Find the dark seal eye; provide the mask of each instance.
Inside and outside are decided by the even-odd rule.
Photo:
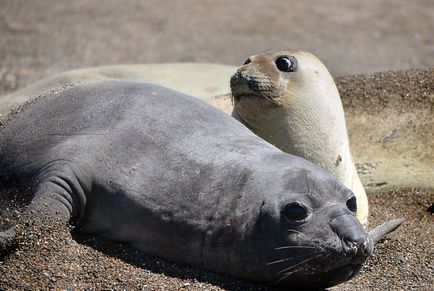
[[[251,63],[251,59],[249,57],[244,63],[244,65],[246,65],[250,63]]]
[[[275,63],[278,69],[283,72],[293,72],[297,70],[297,61],[295,57],[289,56],[279,56],[275,61]]]
[[[355,212],[357,211],[357,203],[356,198],[357,197],[353,196],[349,198],[346,203],[347,206],[350,211]]]
[[[281,212],[285,218],[290,221],[298,221],[302,220],[308,216],[308,213],[307,208],[302,205],[298,203],[288,203]]]

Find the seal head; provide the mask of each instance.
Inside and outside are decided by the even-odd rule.
[[[292,193],[282,191],[280,195],[275,197],[263,205],[255,226],[255,230],[251,241],[260,241],[262,246],[266,246],[266,250],[258,251],[259,254],[267,254],[263,259],[266,263],[268,280],[282,286],[289,286],[300,288],[327,287],[335,285],[348,280],[355,276],[373,250],[373,242],[356,217],[357,203],[355,196],[350,190],[340,184],[333,183],[325,176],[313,178],[309,172],[302,171],[295,175],[281,174],[291,185]],[[265,237],[273,237],[273,240],[263,241]]]
[[[333,79],[327,69],[318,58],[309,53],[296,50],[287,50],[283,51],[272,51],[250,57],[237,71],[232,77],[230,81],[234,105],[232,116],[240,121],[258,135],[287,153],[299,156],[312,162],[331,173],[354,192],[357,198],[359,206],[357,216],[363,224],[367,223],[368,209],[368,201],[354,164],[350,150],[349,142],[343,109],[339,94]]]

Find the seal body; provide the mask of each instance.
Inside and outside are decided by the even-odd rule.
[[[338,91],[334,82],[326,67],[316,57],[309,53],[300,51],[290,50],[286,51],[273,51],[253,56],[249,58],[245,65],[241,66],[231,79],[231,86],[234,105],[232,115],[258,135],[284,151],[305,158],[331,173],[354,192],[357,198],[359,207],[357,215],[362,223],[367,223],[368,211],[368,200],[358,175],[351,155],[343,108]]]
[[[124,81],[102,81],[71,88],[43,97],[9,122],[0,134],[0,183],[2,192],[17,184],[30,190],[33,198],[29,208],[34,215],[47,215],[76,223],[82,231],[101,235],[113,240],[126,242],[150,254],[181,263],[250,280],[281,286],[322,287],[331,286],[352,278],[372,251],[373,243],[355,216],[357,205],[352,192],[336,180],[332,175],[303,159],[286,154],[258,137],[233,118],[197,99],[154,85]]]
[[[226,111],[230,113],[232,108],[229,98],[223,103],[223,99],[214,97],[228,94],[230,90],[228,81],[237,67],[224,65],[207,63],[165,63],[163,64],[146,64],[116,65],[86,68],[63,72],[38,81],[10,94],[4,96],[0,96],[0,114],[6,114],[12,108],[25,101],[29,101],[37,97],[78,83],[83,84],[104,80],[125,80],[157,84],[207,101],[215,106],[226,107]]]

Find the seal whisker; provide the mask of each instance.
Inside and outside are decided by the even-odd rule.
[[[287,229],[288,232],[291,232],[296,233],[301,235],[305,235],[303,233],[292,229]]]
[[[338,204],[336,203],[327,203],[319,209],[313,212],[315,214],[319,213],[320,212],[325,210],[331,206]]]
[[[309,184],[308,182],[307,171],[304,171],[305,180],[307,189],[307,193],[309,196],[310,190]]]
[[[290,246],[283,246],[275,248],[275,250],[292,249],[317,249],[317,247],[311,246],[292,246],[288,245]]]
[[[328,272],[330,268],[331,261],[330,259],[327,263],[325,270],[326,274]],[[327,254],[324,258],[324,259],[329,257],[330,255],[331,254]]]
[[[318,252],[314,253],[311,253],[298,256],[292,257],[287,258],[274,261],[266,263],[266,265],[270,265],[277,264],[279,263],[288,261],[297,259],[303,257],[309,256],[320,253]]]
[[[335,180],[334,186],[332,191],[335,192],[336,192],[337,189],[339,184],[339,180]]]
[[[296,264],[286,268],[278,272],[277,274],[281,274],[294,268],[310,261],[314,259],[319,257],[324,256],[324,253],[321,253],[315,256],[302,261]]]
[[[285,273],[283,277],[278,280],[279,281],[281,281],[285,279],[292,274],[296,273],[303,270],[305,268],[300,268],[291,272]]]
[[[275,101],[271,99],[264,94],[262,97],[263,97],[267,100],[273,104],[277,105],[279,104]]]
[[[339,183],[339,185],[337,191],[338,192],[340,192],[344,186],[344,184],[343,183]]]

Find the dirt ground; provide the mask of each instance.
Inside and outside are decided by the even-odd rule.
[[[92,66],[129,63],[193,62],[207,62],[240,65],[248,56],[269,49],[295,48],[310,51],[322,59],[334,75],[353,74],[434,66],[434,0],[371,0],[363,1],[355,0],[303,1],[255,0],[223,1],[205,0],[164,1],[154,0],[43,0],[0,0],[0,95],[50,75],[72,69]]]
[[[73,232],[72,237],[67,228],[54,225],[32,228],[21,237],[19,248],[13,253],[0,260],[0,290],[165,290],[278,290],[266,286],[258,285],[220,275],[186,267],[146,255],[124,244],[116,243],[97,237],[81,235]],[[387,239],[377,245],[374,253],[357,276],[353,280],[333,288],[335,290],[431,290],[434,279],[433,251],[434,247],[434,216],[426,210],[434,200],[434,193],[415,189],[405,189],[386,193],[374,194],[369,197],[371,207],[370,224],[376,225],[386,220],[403,216],[406,220],[405,224]]]
[[[387,70],[434,67],[434,2],[429,0],[359,1],[223,1],[156,1],[48,0],[42,1],[0,0],[0,95],[15,90],[43,77],[70,69],[101,65],[126,63],[189,62],[208,62],[240,65],[249,55],[264,50],[290,47],[305,49],[319,56],[335,75],[355,74]],[[24,235],[16,251],[0,259],[0,290],[92,289],[193,290],[270,290],[273,289],[190,268],[145,255],[125,245],[90,236],[84,236],[60,226],[48,226],[42,229],[33,229]],[[417,189],[401,189],[370,195],[371,226],[392,218],[405,217],[407,222],[388,239],[377,245],[375,252],[355,279],[332,290],[431,290],[434,279],[434,216],[426,210],[434,201],[434,192]],[[363,91],[354,90],[351,94],[368,96],[386,89],[367,86]],[[357,106],[363,105],[359,99],[353,99]]]

